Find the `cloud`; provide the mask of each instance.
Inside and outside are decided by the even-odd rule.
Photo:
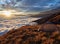
[[[21,9],[24,11],[24,10],[28,12],[29,11],[37,11],[35,12],[42,11],[48,9],[52,9],[56,6],[57,8],[58,2],[60,2],[59,0],[22,0],[18,2],[17,2],[15,6],[19,7]],[[60,6],[60,5],[59,4],[59,6]]]
[[[17,8],[21,10],[19,11],[26,12],[39,12],[45,10],[53,9],[57,7],[58,6],[60,6],[60,0],[1,0],[0,3],[1,4],[6,4],[15,8]],[[7,4],[8,3],[10,4]]]
[[[10,7],[11,6],[14,9],[15,8],[15,10],[19,10],[21,13],[30,12],[30,13],[35,12],[36,13],[36,12],[44,11],[45,10],[53,9],[59,6],[60,7],[60,0],[17,0],[15,1],[15,0],[0,0],[0,8],[2,8],[3,7],[4,10],[4,6],[1,5],[5,5],[7,7],[6,5],[8,5]],[[10,20],[5,20],[5,19],[3,20],[3,18],[0,17],[0,32],[4,32],[5,30],[10,30],[11,28],[17,28],[21,26],[26,25],[26,24],[30,24],[30,22],[36,20],[37,18],[30,18],[29,17],[27,18],[27,17],[21,17],[20,15],[19,18],[17,16],[14,18]],[[32,23],[35,24],[35,23]],[[2,6],[2,7],[1,6]],[[17,17],[17,18],[16,17]],[[0,33],[1,34],[1,33]]]

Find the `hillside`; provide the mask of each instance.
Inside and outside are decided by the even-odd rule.
[[[34,25],[30,26],[32,25],[28,26],[23,26],[20,28],[15,30],[13,29],[7,33],[1,36],[0,37],[0,44],[60,44],[60,24],[55,24],[43,23],[45,24]],[[47,22],[53,22],[51,21],[55,22],[60,21],[60,15],[58,16],[57,16]]]

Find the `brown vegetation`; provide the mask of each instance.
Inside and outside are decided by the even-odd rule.
[[[37,26],[24,26],[20,28],[15,30],[11,30],[11,31],[9,31],[8,33],[0,37],[0,44],[59,44],[60,43],[60,32],[59,29],[60,27],[58,27],[58,25],[54,25],[54,24],[44,24],[44,25],[37,25]],[[41,26],[44,26],[44,27]],[[43,28],[43,30],[42,29]],[[53,27],[52,26],[53,26]],[[42,27],[42,28],[41,27]],[[51,27],[52,27],[52,28]],[[51,30],[50,29],[51,29]]]
[[[31,26],[24,26],[20,28],[15,30],[13,29],[7,33],[2,36],[0,36],[0,44],[60,44],[60,24],[47,24],[46,23],[39,25],[37,25],[33,26],[35,25]],[[59,17],[55,17],[58,18],[60,19]],[[53,20],[48,20],[51,21]],[[55,21],[55,20],[54,19],[54,21]]]

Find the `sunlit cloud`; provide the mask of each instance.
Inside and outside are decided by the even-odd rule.
[[[32,12],[30,11],[34,12],[36,11],[37,12],[38,12],[49,9],[53,9],[57,7],[58,6],[60,6],[60,0],[2,0],[0,1],[1,3],[0,4],[5,4],[6,5],[13,6],[10,8],[19,8],[21,12]]]
[[[32,14],[34,15],[40,13],[41,11],[44,11],[44,10],[51,10],[51,9],[54,9],[58,7],[60,7],[60,0],[0,0],[0,34],[1,32],[6,32],[12,29],[15,28],[16,29],[22,26],[29,24],[31,25],[31,24],[35,24],[34,22],[33,23],[31,23],[33,21],[41,18],[41,17],[38,18],[33,18],[28,16],[28,15],[32,15]],[[7,17],[13,17],[11,19],[9,19]],[[21,15],[23,15],[22,17]],[[4,16],[5,18],[3,18]],[[6,31],[6,30],[8,30]],[[3,15],[4,14],[4,15]],[[3,16],[2,15],[3,15]],[[24,16],[25,15],[25,16]],[[1,16],[2,16],[2,17]],[[6,17],[5,16],[6,16]],[[7,18],[7,19],[6,18]]]

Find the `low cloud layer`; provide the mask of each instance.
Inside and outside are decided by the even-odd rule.
[[[60,0],[0,0],[0,10],[4,9],[3,10],[5,9],[5,11],[7,7],[11,9],[13,8],[13,9],[17,11],[18,9],[20,13],[24,13],[24,14],[28,12],[32,13],[40,12],[41,11],[46,10],[50,10],[55,8],[60,7]],[[22,26],[30,24],[31,25],[36,23],[30,23],[35,20],[39,19],[41,18],[33,18],[25,16],[26,17],[20,16],[17,17],[17,16],[10,20],[6,20],[2,18],[1,19],[1,15],[0,17],[0,36],[2,33],[1,32],[3,32],[3,33],[8,31],[12,29],[13,28],[18,28]],[[28,13],[28,14],[29,14],[30,13]],[[35,14],[34,13],[34,15],[35,15]]]

